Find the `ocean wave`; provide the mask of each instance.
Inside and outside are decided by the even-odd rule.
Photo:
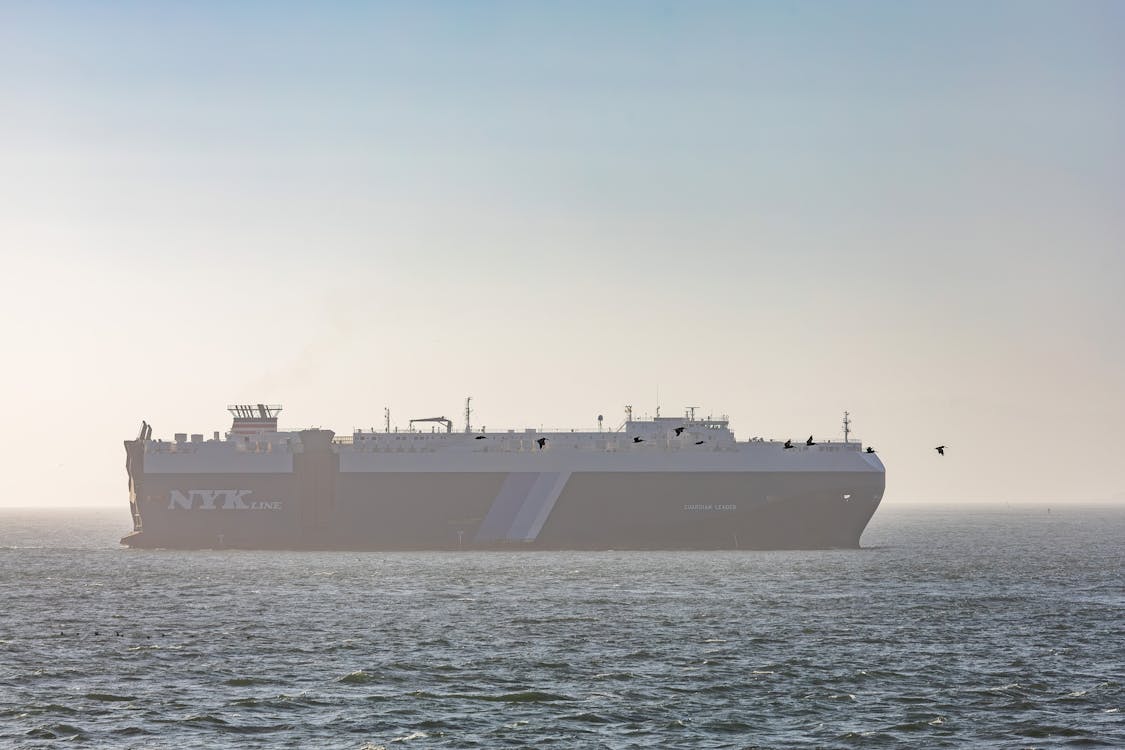
[[[463,693],[441,694],[424,691],[415,691],[408,694],[414,698],[447,700],[451,699],[490,702],[515,703],[546,703],[551,702],[574,701],[578,699],[568,695],[543,691],[528,690],[530,691],[518,691],[499,694]]]
[[[86,739],[86,732],[77,726],[60,723],[36,727],[26,732],[25,736],[31,739],[56,740],[63,740],[74,741]]]
[[[263,678],[251,677],[243,677],[239,678],[232,678],[224,680],[222,684],[232,687],[243,687],[259,685],[265,685],[272,684],[273,680]]]
[[[376,678],[369,673],[363,670],[357,670],[341,677],[336,681],[345,684],[365,684],[374,680]]]

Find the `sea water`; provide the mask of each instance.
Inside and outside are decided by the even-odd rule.
[[[602,552],[346,553],[128,550],[117,544],[130,527],[127,511],[0,511],[0,747],[387,748],[1125,747],[1125,508],[1072,506],[900,508],[885,503],[863,536],[861,550],[792,552]]]

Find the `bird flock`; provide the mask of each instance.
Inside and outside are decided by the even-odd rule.
[[[545,437],[536,440],[540,450],[544,449],[549,439]],[[818,445],[814,440],[814,436],[810,434],[805,443],[806,447],[810,447]],[[787,450],[795,448],[791,439],[787,439],[783,444],[783,449]],[[941,456],[945,455],[945,444],[935,447],[935,451]],[[681,426],[674,428],[674,432],[677,437],[681,435],[687,427]],[[633,437],[633,444],[645,442],[644,438],[637,436]],[[864,451],[868,454],[874,454],[877,452],[873,447],[869,446]],[[475,437],[476,440],[487,439],[486,435],[480,435]],[[693,443],[696,445],[703,445],[706,441],[700,440]]]
[[[945,455],[946,446],[944,444],[935,447],[935,451],[941,456]],[[791,439],[787,439],[782,446],[786,450],[795,448]],[[818,444],[814,440],[814,438],[811,434],[804,445],[809,446],[814,446]],[[869,454],[873,454],[877,452],[873,447],[869,446],[865,448],[865,453]]]

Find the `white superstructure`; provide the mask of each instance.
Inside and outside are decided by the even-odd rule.
[[[874,471],[884,469],[875,453],[865,453],[859,441],[796,443],[785,449],[785,442],[757,437],[738,442],[726,417],[698,419],[687,416],[625,421],[617,431],[523,429],[466,433],[449,430],[355,430],[351,436],[337,436],[334,440],[342,472],[604,471],[831,471],[854,470],[860,461]],[[300,431],[277,431],[276,416],[281,407],[268,407],[274,422],[240,422],[239,417],[227,435],[206,440],[199,434],[178,433],[173,441],[146,440],[144,448],[147,473],[271,473],[292,471],[293,454],[302,452]]]

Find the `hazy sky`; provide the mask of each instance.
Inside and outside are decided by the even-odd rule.
[[[1125,499],[1125,182],[1125,4],[1110,2],[588,3],[21,3],[0,1],[0,376],[5,505],[126,505],[123,441],[147,418],[159,436],[228,428],[228,402],[283,402],[282,424],[350,429],[381,424],[384,405],[401,426],[412,416],[460,415],[465,395],[473,395],[478,427],[590,426],[600,412],[617,425],[627,405],[672,416],[688,405],[730,415],[738,436],[837,438],[844,409],[889,468],[886,502]]]

